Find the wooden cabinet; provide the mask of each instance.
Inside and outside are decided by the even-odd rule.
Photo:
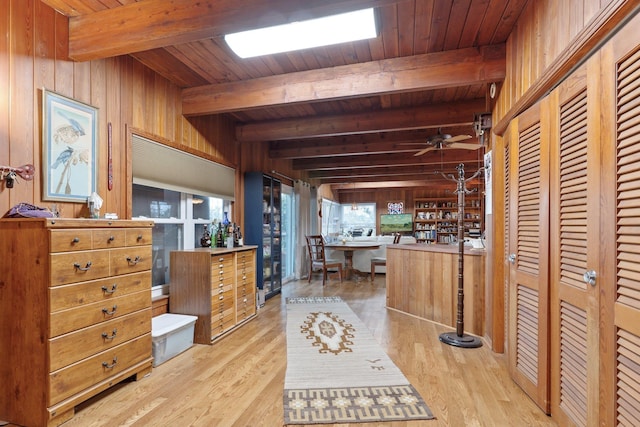
[[[386,304],[388,308],[411,314],[417,317],[434,321],[453,328],[457,327],[458,299],[459,252],[456,245],[399,244],[387,247]],[[464,306],[463,310],[464,330],[479,336],[483,336],[485,327],[484,317],[485,311],[485,250],[467,250],[464,255],[463,263],[464,273],[463,283],[464,293]]]
[[[124,379],[133,376],[139,378],[152,370],[151,319],[151,228],[154,224],[149,221],[118,221],[50,218],[46,219],[0,219],[0,315],[0,377],[3,385],[0,389],[0,419],[20,425],[39,426],[58,425],[73,417],[75,406]]]
[[[256,315],[256,246],[245,246],[231,249],[218,249],[200,248],[192,250],[172,251],[170,257],[170,284],[171,312],[198,316],[194,332],[194,342],[204,344],[210,344],[216,338],[238,326]]]
[[[419,198],[415,200],[414,215],[414,237],[421,242],[451,243],[456,241],[458,233],[458,202],[457,197]],[[465,237],[480,237],[484,229],[484,214],[482,197],[478,193],[466,196],[463,221]]]

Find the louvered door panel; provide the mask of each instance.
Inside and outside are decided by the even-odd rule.
[[[549,412],[549,380],[548,376],[549,360],[548,325],[548,241],[545,237],[548,233],[548,184],[548,147],[541,115],[543,111],[547,111],[543,101],[517,118],[517,133],[513,136],[509,149],[510,160],[509,219],[509,249],[511,256],[509,266],[509,365],[512,378],[545,412]]]
[[[616,423],[619,425],[640,426],[640,254],[640,49],[636,48],[617,64],[616,113],[617,122],[616,155],[616,221],[617,225],[616,242],[616,291],[614,308],[616,337]]]
[[[640,358],[640,337],[623,329],[619,329],[617,337],[617,352],[616,363],[617,379],[616,402],[616,424],[623,426],[636,426],[640,425],[640,408],[638,404],[640,400],[640,380],[639,376]]]
[[[550,233],[552,262],[550,271],[551,295],[551,332],[552,414],[563,425],[585,426],[597,424],[598,415],[599,359],[598,333],[599,317],[597,289],[585,282],[584,275],[589,270],[599,271],[600,249],[599,212],[600,194],[600,154],[598,135],[598,109],[594,107],[598,99],[589,100],[589,96],[599,93],[596,81],[588,81],[591,86],[587,89],[587,69],[597,69],[599,59],[595,58],[577,70],[550,95],[551,110],[555,118],[551,123],[551,158],[557,158],[551,169],[551,229]]]
[[[560,304],[560,334],[559,381],[558,389],[560,397],[559,408],[575,425],[582,426],[587,425],[587,364],[587,318],[585,310],[563,301]]]

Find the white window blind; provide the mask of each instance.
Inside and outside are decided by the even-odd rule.
[[[235,190],[235,170],[231,168],[149,140],[134,134],[132,141],[132,162],[133,182],[137,184],[159,187],[180,192],[195,193],[206,196],[223,198],[229,200],[234,200]]]

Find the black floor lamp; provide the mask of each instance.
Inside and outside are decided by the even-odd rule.
[[[477,337],[469,335],[464,333],[464,233],[464,211],[465,195],[477,191],[477,189],[467,190],[466,186],[466,182],[478,176],[484,170],[481,168],[471,177],[465,180],[464,164],[457,165],[458,174],[457,178],[452,175],[447,176],[442,174],[445,178],[457,182],[457,187],[455,192],[458,194],[458,245],[459,249],[458,266],[458,280],[456,332],[452,332],[442,333],[439,337],[441,342],[454,346],[466,348],[475,348],[483,346],[481,340]]]

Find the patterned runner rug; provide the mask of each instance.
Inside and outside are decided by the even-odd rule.
[[[284,391],[284,425],[344,423],[358,423],[403,420],[422,420],[435,418],[421,397],[399,369],[379,346],[367,328],[340,297],[287,298],[287,366]]]

